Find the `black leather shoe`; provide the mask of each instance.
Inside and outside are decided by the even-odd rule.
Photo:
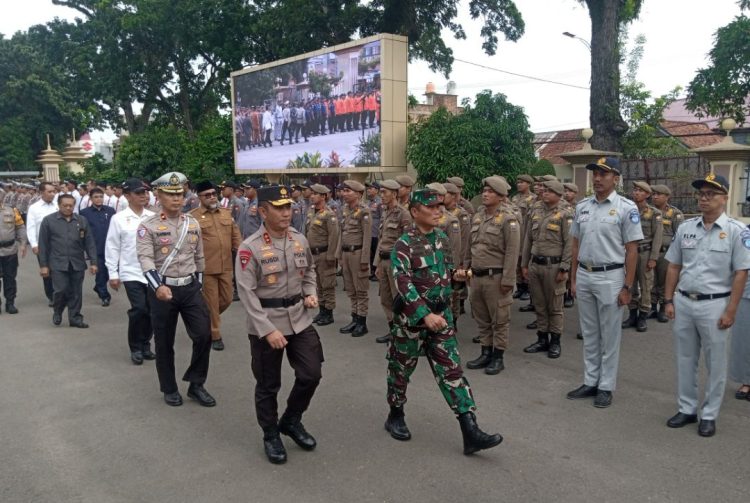
[[[735,398],[739,400],[745,400],[749,399],[750,395],[750,390],[741,391],[746,386],[744,385],[737,389],[734,395]]]
[[[310,451],[314,450],[317,444],[315,438],[308,433],[301,422],[300,418],[287,418],[282,415],[278,429],[280,433],[290,437],[298,446],[304,450]]]
[[[463,438],[464,450],[464,455],[470,455],[480,450],[488,449],[499,445],[503,439],[502,435],[498,434],[487,434],[479,428],[476,422],[476,418],[473,412],[467,412],[459,415],[457,418],[459,422]]]
[[[626,320],[622,322],[621,327],[623,329],[630,328],[636,326],[637,322],[638,314],[638,309],[630,309],[629,316]]]
[[[668,323],[669,321],[668,317],[666,315],[665,309],[665,305],[662,304],[659,309],[656,316],[658,322],[661,323]]]
[[[504,368],[504,350],[494,349],[489,363],[484,370],[486,375],[496,375],[500,373]]]
[[[202,385],[196,384],[191,384],[188,389],[187,396],[192,399],[197,401],[201,406],[208,407],[212,407],[216,405],[216,401],[205,389]]]
[[[143,363],[143,356],[142,352],[138,351],[133,351],[135,352],[131,352],[131,360],[133,364],[138,365],[142,365]]]
[[[696,423],[698,420],[696,414],[686,414],[679,412],[671,418],[669,418],[666,424],[669,428],[681,428],[688,424]]]
[[[366,317],[357,315],[357,323],[351,332],[351,337],[362,337],[368,333],[368,329],[366,323]]]
[[[62,314],[60,313],[53,313],[52,320],[53,324],[57,326],[58,326],[61,324],[62,320]]]
[[[164,393],[164,400],[168,405],[173,406],[181,406],[183,403],[183,401],[179,391],[171,393]]]
[[[111,300],[112,299],[107,298],[102,300],[101,304],[103,307],[107,307],[110,306]]]
[[[470,369],[477,369],[484,368],[490,363],[492,354],[492,346],[482,346],[480,355],[477,359],[471,360],[466,363],[466,367]]]
[[[385,428],[395,440],[406,441],[411,440],[411,434],[405,422],[404,416],[403,407],[392,407],[385,423]]]
[[[530,299],[530,295],[528,291],[527,290],[523,292],[522,292],[520,296],[519,295],[519,300],[523,301],[527,301]]]
[[[472,338],[472,343],[476,343],[477,344],[481,343],[481,336],[479,335],[476,336]]]
[[[71,321],[70,324],[71,327],[82,329],[86,329],[90,327],[89,326],[88,324],[81,320],[77,321]]]
[[[6,306],[6,312],[9,314],[16,314],[19,312],[18,310],[13,303],[7,303]]]
[[[553,359],[559,358],[561,354],[561,346],[560,342],[561,336],[558,334],[550,334],[550,341],[548,351],[548,355],[547,353],[548,358]]]
[[[312,322],[315,324],[317,324],[320,318],[324,313],[324,308],[320,306],[318,314],[316,314],[313,318]]]
[[[526,325],[526,328],[530,330],[535,330],[538,328],[538,324],[536,320]]]
[[[642,311],[640,311],[636,320],[636,328],[637,332],[645,332],[648,330],[647,323],[647,315],[649,314]]]
[[[529,304],[520,308],[519,307],[519,312],[531,312],[535,311],[535,308],[533,304]]]
[[[225,349],[225,347],[222,339],[212,340],[212,349],[216,351],[221,351]]]
[[[573,296],[567,293],[564,296],[564,300],[563,307],[566,308],[571,308],[573,307],[575,302]]]
[[[592,397],[597,396],[598,388],[594,386],[589,386],[585,384],[567,393],[566,397],[569,399],[580,399]]]
[[[322,311],[318,320],[316,324],[319,326],[324,326],[329,325],[334,323],[333,312],[332,310],[326,308],[322,308]]]
[[[610,406],[612,402],[612,398],[613,396],[611,391],[602,390],[598,390],[593,405],[598,408],[606,408]]]
[[[356,314],[352,314],[351,316],[352,318],[350,323],[344,326],[339,329],[339,333],[346,334],[351,333],[357,325],[357,323],[358,319]]]
[[[264,430],[264,447],[265,453],[269,461],[274,464],[284,464],[287,460],[287,454],[283,444],[279,435],[278,429],[274,427]]]
[[[150,349],[151,348],[147,348],[142,351],[143,359],[146,360],[154,360],[156,356]]]
[[[537,332],[537,341],[526,347],[522,350],[526,353],[531,353],[546,352],[549,348],[549,334],[545,332]]]
[[[390,342],[391,338],[391,337],[390,333],[388,333],[378,337],[374,340],[378,343],[382,343],[381,344]]]
[[[699,425],[698,430],[698,434],[703,437],[709,437],[714,436],[716,431],[716,427],[715,420],[709,420],[701,419]]]

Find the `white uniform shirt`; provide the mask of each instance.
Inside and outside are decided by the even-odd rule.
[[[105,262],[110,279],[118,279],[122,281],[137,281],[146,285],[146,280],[137,257],[136,248],[137,230],[141,222],[155,213],[144,208],[140,217],[128,207],[113,216],[110,222],[105,248]]]
[[[28,242],[31,247],[37,247],[41,223],[44,218],[48,215],[54,213],[59,209],[55,202],[47,203],[40,199],[29,207],[27,214],[26,227]]]

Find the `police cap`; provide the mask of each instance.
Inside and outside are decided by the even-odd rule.
[[[383,188],[390,190],[397,191],[400,187],[401,186],[396,180],[392,179],[387,179],[380,182],[380,187]]]
[[[400,175],[394,178],[401,186],[409,187],[412,187],[415,183],[415,181],[408,175]]]
[[[620,162],[618,158],[612,157],[600,157],[596,162],[586,165],[586,170],[601,170],[607,172],[613,172],[617,175],[621,175],[620,168]]]
[[[262,187],[257,190],[258,203],[267,202],[275,206],[282,206],[293,203],[292,199],[290,197],[290,192],[289,188],[283,185],[274,185],[270,186]]]
[[[699,189],[703,187],[709,187],[720,190],[724,193],[728,193],[729,189],[729,183],[726,178],[720,175],[716,175],[713,173],[709,173],[704,179],[700,179],[693,181],[691,185],[696,189]]]
[[[638,188],[650,194],[652,193],[652,189],[650,185],[647,183],[643,181],[634,181],[633,184],[634,188]]]
[[[182,194],[184,191],[183,185],[187,180],[186,176],[179,172],[170,172],[153,181],[152,185],[158,190],[166,193],[175,194]]]

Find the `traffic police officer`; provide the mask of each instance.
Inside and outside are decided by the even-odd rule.
[[[311,205],[306,220],[306,235],[314,261],[316,277],[317,293],[319,301],[319,313],[312,321],[321,327],[334,323],[333,314],[336,301],[335,289],[336,285],[336,255],[339,237],[339,225],[337,215],[326,206],[326,196],[331,190],[324,185],[314,184],[310,186],[312,192],[310,198]]]
[[[0,284],[2,282],[6,313],[17,314],[18,310],[15,305],[15,300],[17,292],[17,284],[16,279],[18,267],[18,251],[24,258],[27,252],[27,236],[24,221],[19,211],[0,202]]]
[[[209,311],[201,292],[205,262],[200,227],[193,215],[182,213],[185,175],[178,172],[170,172],[154,181],[161,209],[158,213],[142,221],[137,232],[137,251],[138,259],[149,286],[149,299],[156,352],[156,367],[160,385],[166,403],[171,406],[180,406],[183,402],[175,379],[174,356],[174,342],[178,315],[181,315],[188,335],[193,342],[191,362],[182,379],[190,383],[187,395],[203,406],[216,406],[216,401],[203,386],[207,378],[211,346],[211,331]]]
[[[264,221],[259,230],[240,245],[237,256],[237,278],[241,302],[247,313],[247,330],[251,344],[252,370],[256,380],[255,401],[257,419],[264,433],[264,450],[271,463],[285,463],[287,455],[279,434],[287,435],[304,450],[314,450],[317,441],[304,429],[301,419],[308,407],[321,378],[322,347],[308,310],[317,307],[316,285],[312,254],[306,238],[290,226],[292,201],[286,186],[271,186],[258,189],[259,210]],[[287,408],[279,421],[278,415],[277,395],[281,385],[281,365],[285,350],[295,374],[295,380],[287,402]]]
[[[665,313],[664,294],[664,289],[668,264],[664,257],[680,224],[685,220],[682,211],[668,203],[672,191],[665,185],[652,185],[652,201],[654,205],[662,214],[662,241],[661,248],[654,272],[654,278],[651,299],[652,318],[657,318],[657,322],[664,323],[669,322]]]
[[[630,291],[635,275],[638,257],[637,244],[643,237],[638,209],[633,202],[617,194],[615,188],[620,176],[618,158],[603,157],[585,167],[592,172],[594,196],[584,199],[578,203],[571,232],[573,239],[571,277],[571,291],[578,299],[579,317],[584,345],[583,349],[585,369],[583,385],[567,394],[568,399],[595,397],[594,406],[599,408],[610,407],[616,383],[621,335],[621,307],[630,303]]]

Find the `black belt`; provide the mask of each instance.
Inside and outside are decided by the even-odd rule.
[[[664,253],[668,251],[669,247],[669,245],[662,245],[661,249],[661,253]]]
[[[342,245],[342,251],[349,252],[353,252],[362,249],[362,245]]]
[[[561,257],[537,256],[532,255],[531,258],[532,262],[536,264],[543,265],[558,264],[562,261]]]
[[[391,256],[391,253],[389,252],[379,252],[379,258],[381,259],[385,259],[390,260]]]
[[[607,265],[597,266],[586,265],[582,263],[579,263],[578,266],[583,269],[589,272],[601,272],[618,269],[623,268],[625,264],[611,264]]]
[[[501,275],[503,272],[503,268],[497,268],[479,269],[471,268],[472,275],[478,277],[486,276]]]
[[[724,298],[730,296],[732,292],[728,292],[716,294],[706,294],[692,293],[681,290],[678,290],[680,294],[693,300],[699,301],[706,300],[711,300],[715,299]]]
[[[638,250],[639,252],[648,251],[652,250],[652,244],[650,243],[646,243],[644,244],[639,244],[638,246]]]
[[[263,308],[285,308],[290,307],[295,305],[302,300],[302,295],[296,295],[288,298],[259,298],[260,303]]]
[[[325,252],[328,250],[328,246],[327,245],[325,246],[315,247],[311,247],[311,251],[313,255],[317,255],[321,253]]]
[[[16,243],[16,240],[8,240],[10,241],[6,241],[0,242],[0,248],[3,248],[11,246],[15,243]]]

